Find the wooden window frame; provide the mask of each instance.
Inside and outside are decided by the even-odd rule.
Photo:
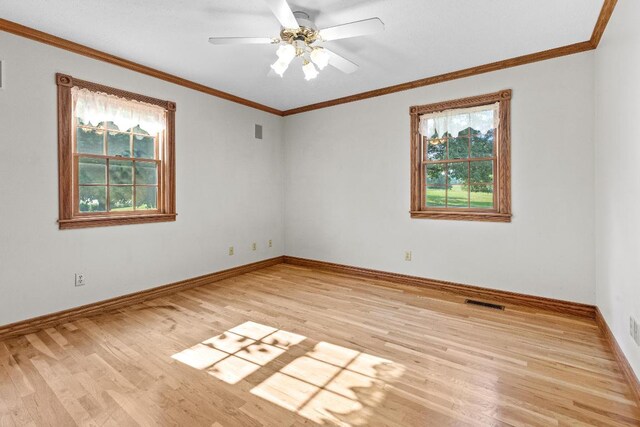
[[[503,90],[498,92],[454,100],[419,106],[410,107],[411,129],[411,204],[410,217],[415,218],[501,222],[511,222],[511,207],[510,122],[510,105],[512,94],[512,90]],[[496,165],[494,172],[494,209],[425,207],[423,154],[420,130],[420,115],[455,109],[468,108],[494,104],[499,102],[499,124],[496,133],[497,140],[494,145],[495,149]]]
[[[78,79],[68,75],[57,73],[56,79],[58,98],[58,155],[59,177],[59,216],[58,223],[60,229],[70,229],[109,226],[176,221],[175,176],[175,118],[176,104],[171,101],[162,100]],[[163,154],[158,173],[158,209],[150,211],[104,212],[88,214],[78,212],[78,187],[77,167],[73,164],[78,160],[74,148],[74,136],[75,132],[71,91],[72,87],[110,94],[120,97],[163,107],[166,114],[165,136],[160,142],[156,137],[156,150],[161,149]]]

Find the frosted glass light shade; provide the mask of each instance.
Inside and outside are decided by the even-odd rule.
[[[302,68],[303,71],[305,76],[305,80],[310,80],[316,78],[319,73],[318,71],[313,64],[314,63],[308,62]]]
[[[310,58],[315,64],[319,70],[322,70],[328,65],[330,56],[326,50],[322,48],[314,48],[310,54]]]
[[[275,63],[271,64],[271,68],[282,78],[284,74],[288,67],[290,61],[288,62],[282,61],[282,59],[278,59]]]
[[[296,50],[294,46],[290,44],[284,44],[279,47],[276,53],[280,60],[289,64],[296,54]]]

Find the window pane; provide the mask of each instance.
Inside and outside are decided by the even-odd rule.
[[[104,154],[104,132],[93,129],[77,128],[76,138],[77,152],[87,154]]]
[[[80,184],[106,184],[106,159],[99,159],[80,157],[78,160],[78,175]]]
[[[426,182],[428,186],[445,186],[446,182],[445,169],[444,164],[427,164],[425,172],[426,176]]]
[[[156,163],[146,162],[135,162],[136,184],[157,184],[157,167]]]
[[[463,113],[453,116],[449,117],[448,122],[448,128],[452,135],[455,137],[469,134],[470,120],[470,115],[467,113]]]
[[[470,164],[470,183],[493,183],[494,176],[493,175],[493,161],[471,161]]]
[[[114,122],[110,121],[106,123],[106,125],[107,129],[112,130],[121,130]]]
[[[132,172],[133,168],[133,161],[113,160],[109,160],[109,184],[133,184],[133,176]]]
[[[139,158],[144,158],[155,159],[155,146],[153,137],[145,137],[138,135],[134,135],[133,139],[134,145],[134,157]]]
[[[113,132],[108,132],[107,138],[108,148],[108,155],[113,156],[131,157],[130,144],[130,135],[125,133]]]
[[[493,129],[495,125],[494,120],[494,112],[493,110],[494,106],[487,106],[487,109],[483,111],[477,111],[470,114],[470,127],[476,131],[486,133],[489,129]]]
[[[141,128],[139,125],[138,125],[131,129],[131,131],[138,134],[149,135],[149,133]]]
[[[110,186],[109,189],[110,206],[109,211],[126,211],[133,210],[133,187],[129,186]]]
[[[470,202],[470,206],[473,208],[482,208],[493,209],[493,185],[473,184],[471,185]]]
[[[479,132],[474,133],[472,137],[471,144],[471,157],[493,157],[494,141],[494,132],[491,128],[487,133],[483,134]]]
[[[456,184],[458,185],[450,185],[448,190],[447,197],[447,207],[451,207],[455,208],[458,207],[462,207],[467,208],[469,205],[469,195],[468,190],[466,185]]]
[[[469,154],[469,138],[465,136],[454,138],[449,138],[449,159],[455,159],[468,158]]]
[[[445,207],[446,205],[445,201],[446,197],[446,190],[444,186],[440,187],[427,187],[425,192],[426,194],[426,205],[429,207]]]
[[[438,129],[439,127],[441,128],[440,123],[436,123],[436,120],[430,117],[427,121],[426,127],[422,129],[422,133],[427,132],[424,136],[428,138],[429,139],[436,139],[440,137],[440,133],[443,129]]]
[[[446,153],[446,139],[433,139],[427,141],[427,159],[432,161],[439,160],[444,160]]]
[[[455,163],[448,163],[448,185],[459,184],[466,184],[468,181],[469,163],[465,162],[459,162]]]
[[[136,186],[136,210],[153,210],[157,209],[157,187],[153,186]]]
[[[79,212],[104,212],[106,209],[106,186],[79,186]]]

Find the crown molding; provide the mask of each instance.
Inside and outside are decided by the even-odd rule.
[[[531,63],[574,54],[587,51],[594,49],[590,41],[586,41],[574,44],[526,55],[443,74],[374,90],[292,109],[283,111],[283,115],[287,116],[338,105],[408,90],[449,81],[514,67]]]
[[[604,0],[602,8],[590,39],[586,41],[525,55],[478,66],[421,79],[309,105],[286,110],[281,110],[249,100],[140,64],[19,24],[0,18],[0,30],[102,61],[217,97],[263,111],[280,116],[287,116],[356,101],[472,76],[569,55],[596,49],[602,37],[618,0]]]
[[[586,41],[525,55],[491,63],[408,82],[335,99],[283,111],[283,116],[287,116],[333,106],[362,100],[370,98],[458,79],[514,67],[583,52],[596,49],[603,35],[607,25],[617,3],[617,0],[604,0],[601,10],[590,39]]]
[[[118,66],[201,92],[236,103],[277,115],[283,115],[280,110],[221,91],[171,74],[122,58],[59,37],[0,18],[0,30],[59,48]]]
[[[593,31],[590,41],[594,50],[598,47],[607,25],[610,19],[618,0],[605,0],[599,16]]]

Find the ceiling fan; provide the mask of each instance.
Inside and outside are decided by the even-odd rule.
[[[330,65],[347,74],[355,72],[358,68],[356,64],[319,44],[323,42],[373,34],[384,30],[384,23],[377,17],[349,23],[318,30],[307,13],[299,11],[293,12],[289,6],[286,0],[264,0],[282,26],[279,36],[274,38],[264,37],[210,37],[209,42],[215,45],[260,44],[268,44],[279,45],[276,54],[278,59],[270,66],[281,78],[294,58],[302,58],[302,68],[306,80],[315,79],[321,70]]]

